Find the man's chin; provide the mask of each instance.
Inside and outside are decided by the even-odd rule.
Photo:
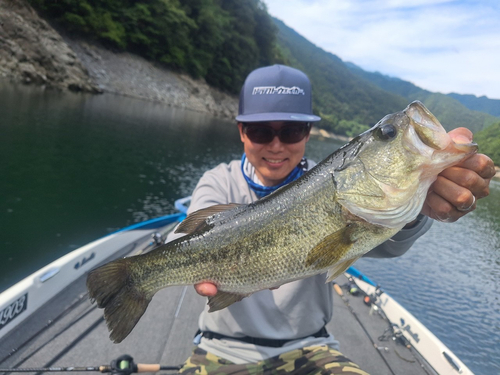
[[[287,176],[290,173],[267,173],[264,177],[263,175],[264,181],[261,182],[263,182],[265,186],[274,186],[278,185],[285,180]]]

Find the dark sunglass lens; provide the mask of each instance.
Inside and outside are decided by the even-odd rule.
[[[268,143],[272,141],[274,137],[274,132],[272,128],[265,126],[245,126],[245,132],[248,137],[252,142],[257,143]]]
[[[282,128],[280,136],[280,140],[284,143],[296,143],[301,141],[306,136],[308,127],[307,128],[307,125],[300,124],[302,125],[292,125]]]

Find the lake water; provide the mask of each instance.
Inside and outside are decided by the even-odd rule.
[[[173,212],[175,199],[190,194],[202,172],[222,162],[241,157],[241,145],[235,123],[154,103],[110,95],[97,96],[57,92],[0,81],[0,252],[0,291],[71,250],[124,226]],[[420,320],[477,374],[500,374],[500,183],[493,181],[490,196],[480,201],[476,211],[453,224],[435,223],[428,234],[421,238],[405,256],[394,259],[362,259],[355,265],[377,282]],[[318,162],[337,148],[339,143],[312,138],[308,145],[307,156]]]

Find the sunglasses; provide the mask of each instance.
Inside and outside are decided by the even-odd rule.
[[[311,128],[311,123],[293,122],[285,122],[284,126],[277,130],[265,123],[253,124],[243,123],[243,131],[252,143],[264,144],[269,143],[273,140],[275,136],[278,136],[280,142],[287,144],[293,144],[301,141],[308,135]]]

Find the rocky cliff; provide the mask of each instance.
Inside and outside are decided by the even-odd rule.
[[[99,90],[149,100],[163,102],[169,105],[199,112],[204,112],[216,117],[233,118],[237,115],[237,98],[229,95],[211,87],[202,80],[196,80],[185,74],[176,73],[150,62],[139,56],[124,52],[120,53],[112,52],[100,46],[79,40],[73,40],[66,38],[66,41],[86,68],[93,82],[97,83]]]
[[[83,66],[76,55],[57,32],[46,22],[40,18],[27,2],[20,0],[0,0],[0,75],[9,78],[27,83],[50,86],[77,91],[83,91],[98,92],[97,86],[92,82]]]
[[[62,36],[47,22],[39,17],[26,0],[0,0],[0,77],[30,84],[44,85],[58,89],[99,93],[106,92],[162,102],[174,106],[206,113],[217,117],[234,118],[237,112],[237,98],[209,86],[202,80],[195,80],[185,74],[178,74],[130,53],[115,53],[89,41],[78,40],[66,35]]]

